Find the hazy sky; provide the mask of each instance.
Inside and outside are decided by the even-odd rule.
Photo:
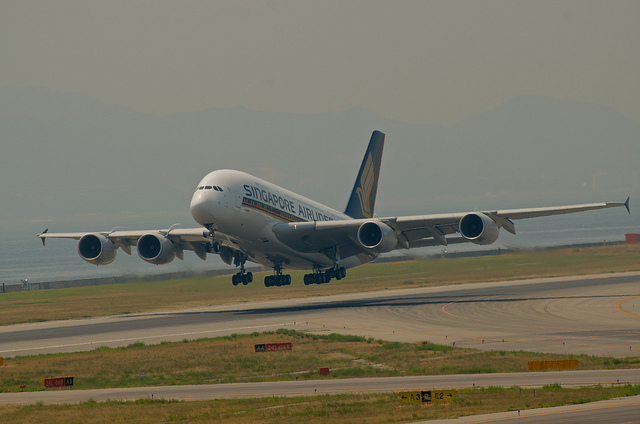
[[[382,116],[407,122],[452,124],[524,93],[607,105],[640,122],[640,1],[301,1],[134,1],[28,1],[0,0],[0,86],[46,87],[58,91],[79,92],[101,100],[158,115],[209,108],[243,106],[257,110],[314,113],[343,110],[355,106],[367,108]]]

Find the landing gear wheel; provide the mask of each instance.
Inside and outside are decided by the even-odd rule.
[[[232,278],[232,283],[235,287],[241,283],[245,286],[253,281],[253,275],[251,272],[245,273],[240,272],[238,273],[233,275]]]
[[[241,283],[245,286],[253,281],[253,274],[250,272],[245,272],[245,264],[248,259],[247,255],[240,251],[234,251],[233,261],[236,266],[240,266],[240,271],[232,276],[232,285],[236,286]],[[214,249],[216,245],[220,246],[218,243],[214,243]]]
[[[290,275],[286,274],[279,274],[265,277],[264,281],[265,287],[279,286],[283,286],[290,285],[292,280]]]
[[[328,284],[335,275],[334,270],[327,270],[324,275],[324,282]]]
[[[305,285],[318,284],[323,284],[328,283],[334,278],[340,280],[346,277],[346,270],[343,266],[339,268],[326,270],[324,273],[318,270],[316,272],[304,275],[304,281],[303,279]]]

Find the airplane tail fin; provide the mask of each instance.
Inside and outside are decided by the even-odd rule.
[[[349,216],[355,219],[369,218],[373,217],[376,196],[384,143],[385,135],[379,131],[374,131],[372,135],[352,191],[351,195],[344,213]]]

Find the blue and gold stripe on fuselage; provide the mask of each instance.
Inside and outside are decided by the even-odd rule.
[[[288,212],[279,209],[271,205],[269,205],[255,199],[243,197],[242,205],[249,208],[259,211],[284,222],[306,222],[306,220],[299,217]]]

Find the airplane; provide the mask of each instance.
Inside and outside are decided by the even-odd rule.
[[[84,260],[95,265],[107,265],[115,260],[118,247],[130,256],[133,245],[141,259],[152,264],[167,264],[175,258],[184,259],[184,250],[190,250],[203,260],[211,253],[218,254],[224,262],[240,269],[232,278],[233,285],[252,283],[254,274],[245,270],[246,261],[251,261],[272,269],[274,274],[264,277],[265,287],[291,285],[291,275],[283,273],[285,269],[309,270],[303,280],[305,285],[329,283],[332,279],[340,280],[346,277],[346,270],[373,261],[382,254],[395,250],[469,242],[478,245],[490,245],[498,239],[500,228],[516,235],[514,220],[624,206],[630,214],[629,197],[624,203],[609,202],[552,207],[409,216],[375,217],[374,210],[385,136],[381,131],[374,130],[344,212],[333,209],[259,178],[240,171],[228,169],[215,170],[204,177],[197,186],[190,203],[190,212],[200,228],[178,229],[175,225],[166,230],[143,231],[115,231],[83,233],[50,233],[46,230],[38,234],[44,246],[46,238],[68,238],[78,240],[78,254]]]

